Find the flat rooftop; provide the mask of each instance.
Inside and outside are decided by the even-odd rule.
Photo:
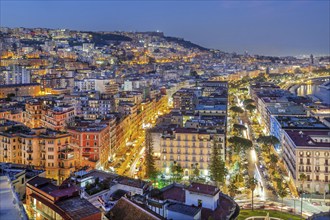
[[[275,117],[280,124],[283,129],[326,129],[330,129],[329,127],[328,127],[319,120],[317,118],[311,117],[305,117],[287,116],[277,116]]]
[[[76,220],[84,219],[84,218],[100,213],[100,210],[87,200],[83,198],[77,197],[74,197],[61,201],[54,203],[60,208],[68,215],[73,219]]]

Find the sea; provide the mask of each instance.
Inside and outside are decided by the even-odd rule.
[[[325,89],[327,88],[318,87],[325,82],[319,81],[314,81],[313,84],[307,85],[300,85],[297,89],[297,95],[300,96],[314,95],[316,98],[320,99],[320,101],[326,104],[330,105],[330,90]]]

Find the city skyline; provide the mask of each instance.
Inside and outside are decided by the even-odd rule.
[[[324,1],[313,2],[309,1],[293,1],[285,2],[263,1],[235,2],[223,1],[193,2],[186,1],[172,2],[127,1],[123,2],[111,1],[97,1],[97,4],[89,1],[81,1],[77,7],[77,1],[61,2],[49,1],[45,2],[35,1],[1,1],[1,26],[21,27],[66,28],[77,30],[106,31],[162,31],[168,36],[182,37],[192,42],[202,46],[227,52],[235,52],[242,53],[246,51],[251,54],[274,55],[278,56],[310,54],[329,55],[329,1]]]

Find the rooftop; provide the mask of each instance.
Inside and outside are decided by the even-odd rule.
[[[185,193],[184,186],[179,184],[173,183],[159,190],[160,189],[153,189],[150,195],[153,199],[164,200],[173,200],[178,201],[184,203],[185,201]]]
[[[275,105],[269,106],[267,106],[268,111],[273,115],[306,115],[306,111],[303,106],[289,103],[285,104],[275,103]]]
[[[153,220],[164,219],[160,216],[159,216],[155,213],[140,206],[135,203],[124,197],[122,197],[106,215],[110,220],[125,220],[138,219],[149,220]]]
[[[134,179],[126,177],[121,176],[116,179],[116,183],[117,182],[120,184],[129,186],[139,188],[144,188],[148,183],[142,180],[138,179]]]
[[[313,148],[323,148],[328,149],[330,144],[330,132],[328,131],[305,131],[291,130],[287,130],[285,131],[294,143],[296,147]]]
[[[201,211],[201,207],[191,206],[179,203],[172,203],[174,204],[169,204],[167,207],[168,210],[171,211],[177,212],[182,214],[194,217],[197,213]]]
[[[318,119],[313,117],[305,117],[287,116],[276,116],[277,121],[279,122],[282,128],[287,129],[314,129],[312,128],[319,129],[330,129]]]
[[[101,214],[100,210],[90,203],[90,202],[83,198],[77,197],[73,197],[62,201],[56,202],[56,205],[64,211],[68,215],[74,220],[78,220],[100,213],[101,216]]]
[[[194,182],[192,183],[187,188],[186,186],[186,190],[190,191],[191,192],[199,193],[209,195],[214,196],[221,191],[220,190],[220,189],[215,186],[200,183],[196,183]]]

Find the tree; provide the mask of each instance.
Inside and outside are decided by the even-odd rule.
[[[248,106],[247,104],[245,108],[251,113],[256,109],[256,106],[252,104],[248,104]]]
[[[218,141],[216,137],[212,137],[214,138],[213,140],[212,153],[210,163],[210,174],[211,180],[215,181],[216,182],[218,186],[224,183],[226,174],[227,172],[225,165],[225,162],[223,161],[221,153],[220,153]]]
[[[234,145],[234,149],[237,154],[238,154],[242,151],[244,151],[252,147],[253,145],[252,141],[245,138],[237,137],[238,136],[233,136],[228,139],[228,142],[233,144]]]
[[[232,111],[236,114],[240,114],[244,112],[244,111],[241,107],[237,106],[233,106],[229,109]]]
[[[238,189],[236,185],[233,183],[231,183],[228,187],[228,191],[230,196],[231,196],[233,199],[238,192]]]
[[[245,106],[254,102],[254,100],[252,99],[247,99],[243,101],[243,103]]]
[[[146,172],[146,176],[151,179],[154,180],[157,178],[157,171],[155,165],[155,161],[153,153],[153,143],[152,136],[150,130],[147,130],[145,134],[145,147],[146,145],[145,152],[145,156]]]
[[[197,163],[193,164],[191,164],[191,166],[193,170],[193,179],[196,180],[200,175],[200,171],[198,167],[200,165]]]
[[[260,136],[257,140],[258,143],[261,143],[267,146],[274,145],[272,146],[279,144],[280,142],[275,136],[269,135],[271,136]]]
[[[17,86],[15,89],[15,95],[17,98],[19,89]]]
[[[183,170],[180,164],[175,161],[174,160],[173,165],[172,163],[170,170],[171,168],[171,173],[173,178],[175,182],[177,182],[182,179]]]
[[[9,93],[8,95],[7,93],[6,101],[11,101],[13,96],[14,98],[15,96],[15,94],[13,93]]]
[[[283,202],[284,196],[285,198],[288,194],[285,187],[282,186],[282,184],[278,184],[278,193],[279,197],[282,199],[281,210],[282,213],[283,204]]]
[[[275,168],[278,161],[278,159],[276,155],[274,154],[270,154],[270,162],[271,168],[275,169],[273,168]]]
[[[301,195],[301,217],[303,217],[303,191],[304,183],[307,179],[307,176],[303,173],[302,172],[299,176],[299,180],[302,182]]]
[[[239,131],[237,132],[242,132],[243,130],[247,130],[247,127],[241,124],[234,124],[233,126],[234,130]]]
[[[248,188],[250,188],[252,195],[252,203],[251,208],[252,206],[252,211],[254,210],[253,206],[254,192],[254,191],[256,187],[258,182],[257,179],[256,179],[253,177],[249,177],[247,185]]]

